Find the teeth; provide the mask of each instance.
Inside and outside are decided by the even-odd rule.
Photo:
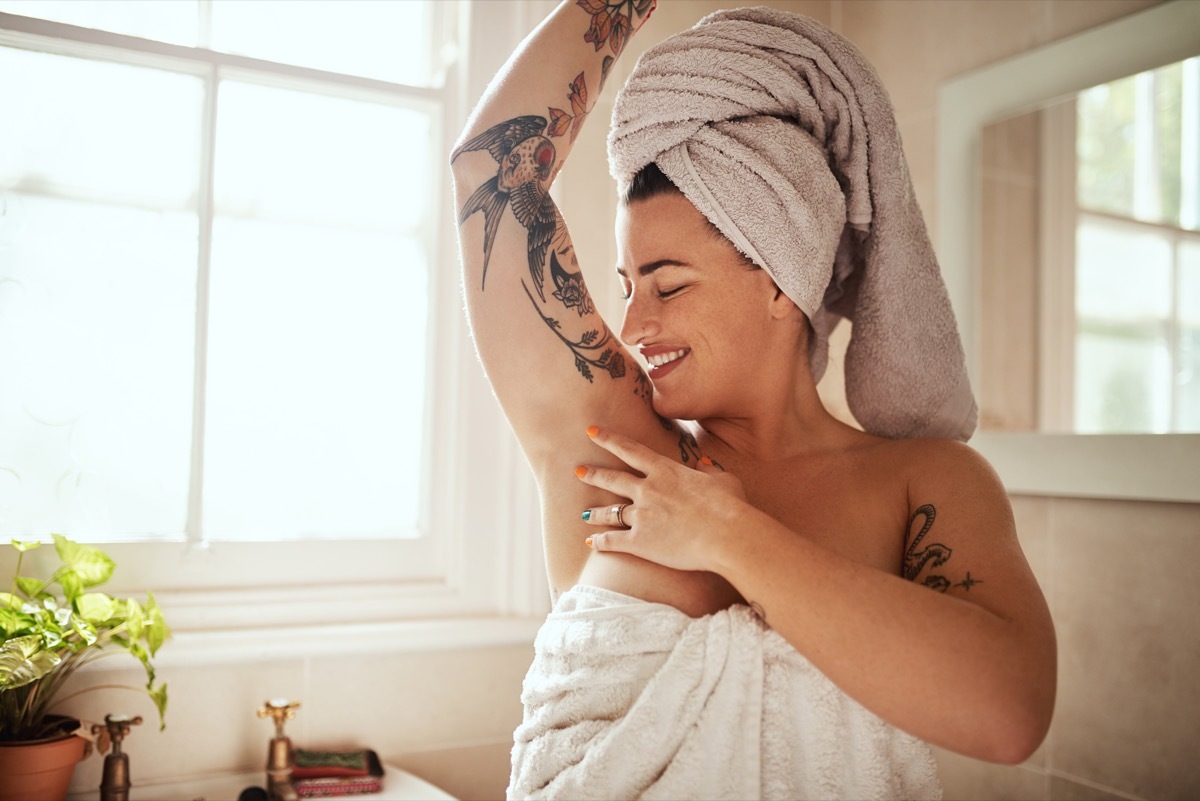
[[[680,358],[687,352],[683,349],[663,354],[647,357],[649,364],[653,366],[661,366]]]

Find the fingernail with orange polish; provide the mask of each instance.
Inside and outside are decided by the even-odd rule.
[[[702,456],[700,459],[701,462],[706,465],[711,466],[713,465],[713,461],[707,456]]]
[[[600,430],[598,426],[588,426],[587,433],[589,437],[594,438],[598,435]]]
[[[582,466],[577,466],[575,470],[575,474],[578,478],[582,478],[586,476],[588,471],[586,467]]]
[[[588,536],[585,540],[585,545],[589,547],[593,547],[593,538],[592,536]]]

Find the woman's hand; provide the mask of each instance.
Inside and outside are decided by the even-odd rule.
[[[589,543],[595,550],[624,552],[678,570],[712,570],[712,542],[729,533],[746,501],[741,482],[703,456],[695,471],[659,454],[630,438],[592,426],[588,431],[594,442],[612,453],[637,472],[581,465],[575,472],[583,482],[629,499],[630,503],[597,507],[583,511],[586,522],[611,529],[590,536]]]

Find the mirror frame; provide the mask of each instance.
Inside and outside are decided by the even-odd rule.
[[[959,321],[969,371],[975,386],[979,386],[980,363],[981,167],[981,133],[985,124],[1032,110],[1096,85],[1200,54],[1200,2],[1172,0],[947,81],[939,88],[937,123],[937,251],[951,300]],[[979,432],[970,441],[995,467],[1010,494],[1068,497],[1095,497],[1161,501],[1200,502],[1200,434],[1099,435]]]

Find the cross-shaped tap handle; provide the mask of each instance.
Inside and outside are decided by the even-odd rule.
[[[257,717],[262,718],[271,717],[275,723],[276,737],[283,737],[284,722],[295,717],[295,710],[300,707],[299,701],[289,701],[285,699],[271,699],[264,702],[264,706],[257,710]]]
[[[142,724],[143,719],[140,715],[132,717],[121,714],[106,714],[104,724],[92,724],[91,733],[96,736],[103,732],[107,732],[108,737],[112,744],[114,755],[121,753],[121,743],[125,736],[128,735],[132,726]]]

